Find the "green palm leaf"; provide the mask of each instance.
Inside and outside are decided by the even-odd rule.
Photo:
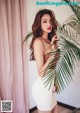
[[[24,42],[28,40],[33,34],[33,32],[29,32],[26,36]]]
[[[76,30],[76,32],[80,34],[80,22],[75,15],[75,14],[71,16],[65,21],[64,26],[67,25],[68,25]]]
[[[71,81],[72,79],[73,81],[73,76],[72,76],[74,72],[73,69],[74,71],[75,64],[75,60],[77,63],[80,59],[80,49],[78,47],[71,43],[67,41],[62,38],[63,41],[60,42],[61,44],[60,58],[58,62],[57,63],[56,68],[55,66],[56,71],[53,70],[55,69],[50,69],[54,67],[55,63],[54,57],[53,59],[49,64],[45,71],[45,73],[47,76],[43,79],[44,81],[45,86],[49,86],[49,90],[50,88],[52,79],[54,78],[54,80],[55,78],[54,83],[57,87],[57,92],[60,93],[63,89],[64,91],[64,89]]]
[[[76,31],[74,33],[73,30],[75,28],[68,25],[62,25],[64,26],[59,25],[58,28],[57,34],[60,39],[61,39],[61,37],[65,40],[66,40],[77,46],[79,49],[80,47],[80,36],[78,32],[77,35],[75,35]]]
[[[66,86],[69,84],[73,77],[71,76],[75,74],[73,74],[74,70],[73,72],[75,64],[75,60],[76,62],[80,60],[80,49],[79,49],[71,43],[67,41],[66,40],[66,45],[61,48],[65,48],[63,49],[65,50],[61,49],[61,50],[60,54],[61,52],[60,58],[56,66],[56,70],[57,78],[55,82],[56,86],[58,84],[56,83],[60,84],[61,83],[60,87],[62,84],[63,89],[60,89],[58,88],[58,92],[62,91],[65,87]],[[60,78],[64,80],[62,82],[60,79]],[[57,88],[58,87],[60,86],[57,86]]]

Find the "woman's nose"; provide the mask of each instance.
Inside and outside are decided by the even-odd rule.
[[[52,25],[51,24],[51,22],[48,22],[48,26]]]

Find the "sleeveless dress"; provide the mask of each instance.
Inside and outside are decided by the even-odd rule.
[[[48,111],[52,110],[57,103],[56,96],[56,94],[52,91],[54,86],[54,78],[53,80],[50,88],[49,90],[48,86],[45,87],[43,78],[44,78],[47,76],[41,77],[38,75],[38,76],[32,87],[32,95],[34,100],[36,104],[38,109],[42,111]],[[55,69],[53,70],[54,72],[55,75]]]

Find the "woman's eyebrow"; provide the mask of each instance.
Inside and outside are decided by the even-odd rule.
[[[49,19],[42,19],[42,21],[47,20]]]
[[[42,19],[42,21],[47,20],[49,19]],[[50,18],[49,20],[51,20]]]

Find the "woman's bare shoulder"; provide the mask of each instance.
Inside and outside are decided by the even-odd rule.
[[[39,37],[35,39],[34,42],[33,46],[36,46],[34,45],[39,46],[41,45],[42,47],[42,41],[39,39],[42,37]]]

